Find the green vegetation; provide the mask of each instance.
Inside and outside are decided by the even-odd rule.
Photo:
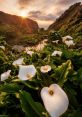
[[[6,50],[5,51],[0,48],[0,75],[8,70],[11,70],[11,74],[8,79],[5,80],[0,82],[0,117],[21,117],[19,116],[26,117],[49,117],[49,115],[45,109],[41,99],[40,92],[42,88],[50,85],[56,83],[60,85],[64,90],[68,96],[69,102],[69,107],[66,113],[65,113],[60,117],[81,117],[82,113],[82,50],[74,49],[68,49],[66,45],[62,45],[62,43],[59,44],[55,46],[50,43],[48,43],[42,51],[36,52],[31,56],[24,52],[20,53],[19,53],[15,51],[13,52],[10,46],[4,41],[4,37],[0,36],[0,45],[1,45],[5,46]],[[29,65],[33,64],[35,67],[37,71],[36,75],[30,80],[23,81],[18,78],[19,67],[18,66],[14,66],[13,67],[12,62],[23,56],[25,65]],[[43,65],[50,65],[52,70],[45,74],[40,71],[41,66],[45,66]],[[52,56],[52,54],[54,50],[57,50],[62,51],[62,55],[60,56]],[[22,37],[25,41],[24,43],[30,43],[32,42],[34,44],[33,40],[30,41],[28,36],[26,35]],[[59,35],[55,36],[56,35],[51,35],[50,34],[49,39],[59,39],[60,36]],[[36,40],[37,40],[38,35],[34,35]],[[33,38],[31,37],[30,37],[31,39]]]
[[[74,37],[75,40],[77,41],[81,41],[82,37],[82,22],[80,23],[75,22],[75,24],[72,23],[71,25],[70,23],[71,27],[69,27],[69,24],[65,26],[63,25],[61,29],[59,29],[60,34],[62,34],[64,36],[69,34]]]
[[[44,34],[42,31],[39,31],[39,33],[29,34],[26,33],[26,31],[25,33],[23,29],[17,30],[17,27],[13,25],[3,24],[2,26],[0,23],[0,36],[1,34],[3,38],[4,36],[4,40],[8,42],[8,44],[12,45],[17,44],[17,43],[21,45],[21,44],[24,45],[24,46],[30,44],[28,45],[33,45],[38,44],[39,41],[41,41]]]
[[[28,45],[36,45],[37,44],[42,40],[44,39],[42,37],[44,36],[40,33],[41,34],[37,33],[39,34],[26,34],[22,36],[21,36],[19,44],[26,45],[30,44]]]
[[[54,23],[49,26],[49,30],[55,30],[59,32],[62,36],[65,36],[70,34],[77,42],[82,43],[82,5],[79,1],[78,3],[76,3],[71,6],[57,19],[56,20]]]
[[[58,40],[61,42],[62,41],[62,37],[60,35],[57,31],[51,30],[49,33],[48,37],[50,42]]]

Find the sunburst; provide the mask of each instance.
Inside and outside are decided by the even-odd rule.
[[[19,15],[24,18],[28,17],[27,16],[27,12],[24,10],[22,10]]]

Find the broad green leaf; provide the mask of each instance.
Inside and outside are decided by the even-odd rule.
[[[62,87],[63,83],[65,83],[67,81],[67,77],[69,73],[69,71],[73,68],[71,67],[72,65],[70,60],[66,60],[68,61],[64,63],[60,66],[58,66],[57,71],[61,72],[60,73],[60,74],[59,82],[58,82]]]
[[[33,89],[34,90],[38,90],[40,88],[38,87],[33,87],[35,86],[31,85],[32,83],[28,81],[27,82],[21,81],[21,83],[22,83],[29,88]]]
[[[31,111],[29,111],[29,109],[33,111],[33,113],[36,113],[37,116],[36,117],[38,116],[38,117],[45,117],[44,115],[42,115],[42,113],[46,113],[45,109],[42,107],[42,105],[39,103],[38,102],[34,102],[34,100],[32,98],[30,94],[24,91],[22,91],[20,92],[20,100],[22,105],[25,113],[26,112],[27,115],[29,115],[29,117],[31,116],[31,117],[35,115],[32,115],[32,112]],[[30,108],[28,109],[28,108]],[[28,112],[27,112],[28,111]],[[32,115],[32,116],[31,115]]]
[[[17,92],[22,88],[18,86],[20,85],[18,85],[13,83],[10,84],[5,84],[0,86],[0,92],[2,92],[13,93]]]
[[[79,83],[81,89],[82,91],[82,66],[78,71],[77,75],[77,79]]]
[[[20,94],[20,99],[21,107],[24,113],[25,113],[25,117],[33,117],[31,116],[35,117],[38,117],[31,107],[28,103],[27,100],[24,95]]]
[[[10,117],[7,115],[0,115],[0,117]]]

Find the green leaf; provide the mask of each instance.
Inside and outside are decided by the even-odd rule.
[[[20,85],[18,85],[13,83],[10,84],[5,84],[0,86],[0,92],[2,92],[13,93],[17,92],[22,88],[18,86]]]
[[[0,115],[0,117],[10,117],[7,115]]]
[[[34,101],[29,93],[25,92],[26,91],[21,91],[20,94],[20,101],[24,111],[26,114],[27,115],[30,117],[32,117],[33,116],[34,117],[34,114],[33,113],[37,114],[36,115],[35,117],[44,117],[46,116],[42,115],[42,113],[46,113],[45,109],[44,109],[40,103],[36,102],[34,102]]]
[[[25,114],[26,117],[33,117],[31,116],[36,117],[37,117],[36,113],[35,113],[28,103],[25,98],[25,96],[21,95],[20,96],[20,100],[22,109]]]
[[[69,73],[69,71],[73,68],[71,67],[72,65],[70,60],[66,60],[68,61],[64,63],[60,66],[58,66],[57,71],[61,72],[60,73],[59,83],[58,81],[59,85],[63,86],[63,82],[64,84],[67,80],[67,77]]]

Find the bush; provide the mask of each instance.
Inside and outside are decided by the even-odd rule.
[[[59,33],[55,31],[50,31],[48,37],[48,38],[50,42],[53,41],[58,40],[62,41],[62,39]]]

